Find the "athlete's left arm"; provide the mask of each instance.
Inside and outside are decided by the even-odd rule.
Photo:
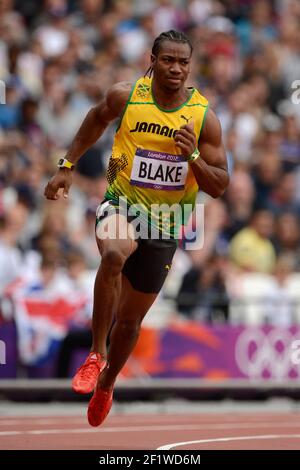
[[[189,162],[194,173],[197,182],[200,189],[215,198],[223,194],[229,183],[226,154],[222,140],[222,135],[220,123],[217,117],[210,108],[207,113],[206,119],[202,130],[198,148],[200,152],[200,157],[193,162]],[[177,133],[175,138],[177,145],[185,156],[191,155],[197,146],[196,136],[191,125],[189,124],[182,127]]]

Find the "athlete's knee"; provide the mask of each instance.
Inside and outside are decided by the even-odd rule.
[[[119,251],[115,249],[111,248],[109,248],[103,253],[101,263],[102,269],[107,272],[108,275],[116,275],[120,274],[125,263],[126,259],[126,257]]]
[[[123,332],[126,338],[127,337],[135,337],[139,335],[140,330],[141,326],[141,322],[140,319],[119,318],[117,321],[119,328],[124,331]]]

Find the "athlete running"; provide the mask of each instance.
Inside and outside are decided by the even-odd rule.
[[[208,101],[195,89],[186,87],[185,82],[189,74],[192,49],[190,41],[183,33],[172,30],[161,34],[154,41],[151,57],[151,65],[146,74],[134,84],[122,82],[112,86],[101,103],[90,110],[83,122],[65,157],[59,161],[58,169],[45,188],[45,197],[54,200],[59,198],[60,187],[67,198],[72,181],[72,169],[85,151],[97,141],[112,120],[119,118],[107,174],[108,188],[104,200],[98,208],[96,216],[96,238],[101,257],[101,263],[95,281],[92,330],[93,340],[90,354],[73,379],[73,389],[80,394],[94,392],[88,408],[88,421],[93,426],[98,426],[103,422],[111,407],[115,380],[131,353],[137,341],[142,320],[155,300],[168,273],[177,244],[178,223],[171,217],[150,217],[153,204],[180,205],[193,205],[199,188],[213,197],[221,197],[229,182],[226,158],[221,136],[221,128],[217,117],[209,107]],[[142,237],[133,219],[124,208],[130,208],[138,203],[147,229],[147,237]],[[113,237],[107,237],[108,226],[115,228]],[[110,345],[107,352],[106,343],[110,329]],[[124,196],[127,201],[124,207],[120,202]],[[170,234],[169,239],[165,239],[162,234]],[[155,229],[149,236],[150,228]]]

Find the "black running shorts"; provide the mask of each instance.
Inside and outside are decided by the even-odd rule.
[[[159,293],[171,267],[173,257],[177,247],[177,241],[174,239],[149,239],[137,238],[138,247],[127,260],[122,270],[122,272],[127,278],[134,289],[144,293]],[[96,221],[96,225],[107,217],[113,213],[119,213],[117,204],[113,201],[105,201],[102,202],[97,210]],[[135,218],[127,215],[127,219],[129,223]],[[105,204],[105,210],[101,211],[102,204]],[[110,208],[114,208],[113,212]]]

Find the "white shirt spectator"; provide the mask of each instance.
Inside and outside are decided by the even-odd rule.
[[[17,278],[20,272],[22,264],[21,255],[20,251],[15,247],[9,246],[0,240],[0,267],[1,265],[0,274],[0,296],[7,286]]]

